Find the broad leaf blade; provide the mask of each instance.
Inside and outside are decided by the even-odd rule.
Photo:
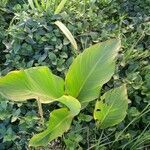
[[[61,137],[62,136],[64,132],[68,131],[68,130],[70,127],[73,117],[71,112],[64,108],[60,108],[62,109],[55,110],[51,113],[48,127],[44,132],[38,134],[33,136],[33,137],[30,141],[29,145],[32,146],[36,147],[39,146],[45,146],[51,141],[58,137]]]
[[[17,71],[13,71],[4,77],[1,77],[0,80],[0,94],[1,94],[5,97],[12,100],[17,101],[29,99],[33,99],[33,98],[37,99],[38,98],[41,102],[42,103],[48,103],[52,101],[52,99],[56,99],[60,97],[64,94],[64,83],[63,79],[57,76],[53,75],[51,71],[46,67],[34,67],[29,69]]]
[[[114,74],[115,66],[115,59],[120,48],[120,40],[115,39],[107,41],[92,46],[87,49],[76,58],[70,68],[66,76],[65,84],[66,88],[66,93],[78,99],[82,104],[83,105],[87,104],[88,102],[98,98],[100,89],[101,89],[102,85],[109,81],[113,74]]]
[[[36,147],[39,146],[44,146],[48,144],[49,142],[58,137],[62,136],[63,133],[67,131],[70,127],[73,117],[77,115],[80,112],[81,106],[78,100],[70,96],[65,96],[65,95],[60,98],[55,101],[57,101],[62,103],[66,105],[70,110],[66,109],[67,108],[63,108],[56,110],[55,110],[50,114],[50,118],[48,126],[48,128],[44,131],[43,132],[36,135],[32,138],[29,145],[32,146]]]
[[[65,35],[71,43],[75,50],[76,49],[77,50],[78,49],[77,44],[73,36],[66,26],[61,22],[60,21],[56,21],[55,23]]]
[[[65,4],[67,1],[68,0],[61,0],[60,4],[58,5],[54,13],[55,14],[56,14],[60,13],[62,9],[63,9]]]
[[[95,120],[97,120],[101,129],[113,126],[121,122],[125,117],[127,112],[126,113],[128,106],[128,100],[126,87],[124,84],[123,86],[116,88],[107,92],[101,97],[101,101],[97,101],[96,106],[95,104],[94,116]]]

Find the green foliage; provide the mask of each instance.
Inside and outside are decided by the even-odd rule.
[[[6,99],[0,98],[0,114],[1,112],[0,119],[0,147],[2,150],[5,149],[10,149],[10,148],[12,145],[14,149],[18,149],[21,150],[23,146],[24,147],[27,148],[27,139],[32,135],[30,134],[34,131],[36,132],[38,131],[38,127],[35,131],[34,129],[35,125],[37,127],[37,123],[39,120],[38,116],[37,118],[37,114],[34,110],[34,109],[36,106],[36,104],[32,102],[27,104],[26,106],[25,104],[23,105],[18,103],[8,102]],[[15,140],[15,145],[14,143]]]
[[[65,4],[67,1],[68,0],[61,0],[60,4],[58,5],[54,13],[56,14],[60,13],[62,9],[63,9]]]
[[[49,12],[53,11],[53,9],[54,9],[54,14],[59,14],[64,7],[64,6],[67,1],[68,0],[61,0],[61,1],[57,7],[56,8],[53,8],[53,5],[54,5],[58,2],[56,1],[48,0],[44,1],[46,0],[40,0],[40,3],[39,0],[28,0],[28,2],[30,6],[33,10],[37,9],[39,12],[43,12],[44,11],[49,14]]]
[[[49,142],[53,140],[59,136],[62,136],[63,133],[69,129],[72,121],[73,116],[72,115],[67,109],[63,108],[60,109],[56,110],[55,110],[51,113],[48,127],[45,131],[41,133],[34,136],[31,140],[29,144],[31,146],[37,147],[38,146],[43,146],[48,145]]]
[[[79,50],[84,49],[95,43],[114,37],[118,36],[118,34],[122,34],[122,50],[119,54],[115,74],[109,82],[102,87],[102,94],[106,92],[113,87],[126,83],[130,102],[127,116],[123,122],[116,126],[104,130],[100,130],[95,127],[94,121],[86,122],[92,118],[91,113],[95,106],[94,101],[90,103],[87,108],[82,111],[82,115],[80,115],[74,120],[71,128],[68,133],[63,136],[63,139],[55,140],[44,149],[113,149],[117,150],[122,148],[127,149],[131,149],[131,147],[137,145],[139,149],[148,149],[149,140],[147,135],[149,135],[149,126],[150,116],[148,111],[150,108],[146,106],[149,102],[149,81],[150,71],[149,66],[150,32],[149,28],[150,0],[126,0],[122,1],[114,0],[105,0],[101,1],[91,0],[71,0],[66,3],[65,8],[61,15],[62,16],[61,20],[69,29],[73,34],[78,43]],[[0,74],[6,74],[11,70],[17,68],[24,68],[41,65],[47,65],[57,75],[64,74],[73,60],[73,56],[70,44],[67,45],[67,50],[63,46],[63,50],[55,52],[49,49],[50,58],[57,58],[57,61],[53,61],[56,65],[52,65],[52,62],[48,57],[44,60],[38,62],[38,58],[44,58],[44,56],[48,56],[46,51],[36,51],[35,57],[32,55],[20,55],[20,51],[14,54],[9,47],[14,39],[15,43],[17,39],[10,35],[6,39],[5,34],[8,28],[10,22],[14,15],[13,11],[18,15],[18,19],[13,24],[13,26],[19,29],[18,24],[22,22],[23,18],[22,12],[28,10],[27,15],[32,12],[27,6],[22,4],[28,0],[12,0],[7,5],[7,12],[1,11],[0,12]],[[2,120],[0,120],[0,150],[10,149],[25,150],[29,149],[27,145],[32,133],[36,133],[42,131],[39,127],[39,119],[36,111],[37,103],[28,101],[23,104],[10,102],[7,101],[7,108],[3,110],[0,103],[0,110],[7,111]],[[12,130],[11,135],[17,137],[15,140],[2,142],[6,132],[10,127]],[[49,110],[57,109],[56,105],[51,104],[47,106],[42,106],[45,112],[45,116],[48,120],[49,114]],[[58,44],[60,40],[65,43],[70,43],[67,39],[63,40],[64,36],[55,28],[55,33],[59,34],[55,43]],[[11,122],[10,114],[13,115],[18,108],[22,111],[14,122]],[[53,0],[52,13],[60,1]],[[30,44],[23,40],[21,44],[25,42],[24,48],[27,53]],[[138,137],[140,137],[141,133],[144,133],[139,140],[139,142],[135,142]],[[62,61],[59,61],[62,55],[66,62]],[[118,141],[116,138],[121,132],[122,133]],[[36,18],[42,18],[38,14]],[[53,18],[61,18],[58,15]],[[147,108],[143,113],[142,110],[147,107]],[[13,12],[8,13],[10,9]],[[47,19],[44,20],[49,23]],[[66,55],[69,58],[65,58]]]
[[[90,47],[82,53],[75,59],[68,72],[65,84],[67,90],[65,94],[72,96],[63,96],[65,88],[63,79],[60,78],[52,74],[47,67],[39,67],[18,71],[14,71],[5,76],[0,78],[0,92],[3,96],[12,100],[33,99],[37,99],[41,103],[50,103],[56,101],[60,102],[67,106],[71,110],[69,111],[62,109],[51,112],[50,123],[47,129],[43,132],[33,137],[30,142],[30,146],[41,146],[48,145],[49,142],[56,138],[60,136],[69,129],[72,120],[74,116],[78,115],[81,109],[80,100],[82,102],[78,95],[73,95],[67,91],[72,90],[76,92],[80,89],[78,93],[82,93],[82,88],[87,90],[88,92],[92,90],[91,95],[93,91],[95,96],[89,96],[88,100],[98,99],[99,94],[99,90],[103,84],[107,82],[113,74],[114,70],[115,62],[115,58],[117,54],[120,47],[120,40],[114,39],[115,40],[110,40]],[[126,114],[127,104],[127,95],[125,86],[116,90],[107,92],[103,99],[106,98],[106,103],[108,104],[103,104],[101,108],[97,103],[96,105],[96,109],[94,114],[95,118],[101,121],[101,127],[104,128],[120,123],[124,118]],[[97,67],[101,65],[111,71],[106,71]],[[118,107],[116,110],[116,105],[121,103],[125,105],[122,107]],[[70,79],[78,79],[75,83]],[[97,113],[97,109],[101,109],[101,113]],[[122,115],[118,117],[117,116],[122,110]],[[82,78],[80,78],[80,72],[82,76],[83,75],[87,75]],[[41,107],[39,107],[40,114],[42,112]],[[117,96],[122,92],[121,97]],[[79,101],[76,99],[74,98],[79,98]],[[89,85],[93,83],[93,86]],[[99,86],[98,91],[96,90]],[[76,89],[75,87],[79,85]],[[96,77],[93,76],[96,74]],[[110,104],[110,106],[106,106]],[[126,101],[126,103],[123,102]]]
[[[35,1],[31,0],[28,0],[30,6],[35,12],[35,8],[37,7],[38,11],[43,13],[45,10],[51,17],[52,10],[50,14],[48,12],[51,8],[52,6],[51,5],[52,1],[48,0],[47,1],[41,0],[41,4],[39,4],[38,0],[33,0]],[[75,40],[72,34],[71,33],[63,23],[59,21],[56,21],[55,23],[66,36],[69,40],[75,49],[77,50],[77,45]],[[58,6],[57,7],[54,13],[54,15],[56,15],[60,13],[64,6],[67,1],[68,0],[62,0]],[[36,7],[34,5],[35,2]]]
[[[86,48],[93,43],[104,40],[119,34],[122,36],[122,52],[118,55],[118,59],[115,74],[109,82],[102,87],[102,93],[104,93],[113,87],[126,83],[128,92],[128,95],[130,100],[128,114],[124,122],[123,122],[114,128],[105,129],[102,135],[101,131],[95,128],[93,123],[87,125],[85,121],[79,122],[74,123],[72,128],[70,132],[65,135],[64,139],[69,141],[73,139],[69,134],[76,134],[81,136],[83,140],[78,143],[74,144],[76,150],[81,147],[84,149],[122,149],[122,146],[129,143],[132,140],[136,139],[142,132],[149,123],[150,119],[150,113],[148,112],[149,106],[144,114],[142,112],[149,102],[149,84],[150,79],[146,77],[150,76],[149,62],[150,52],[149,54],[150,37],[149,26],[150,2],[147,0],[142,1],[138,0],[130,0],[120,1],[114,0],[108,3],[104,3],[101,1],[86,1],[74,0],[72,4],[67,7],[72,9],[70,11],[68,8],[68,16],[66,13],[66,20],[72,23],[69,27],[75,32],[80,33],[80,35],[77,34],[79,42],[78,47]],[[85,114],[90,115],[91,113],[91,109],[94,108],[94,104],[90,102],[90,104],[84,112]],[[116,137],[130,122],[132,123],[127,128],[121,135],[120,139],[116,140]],[[130,144],[125,147],[125,149],[130,149],[134,142],[134,140]],[[146,149],[148,147],[143,140],[142,146],[144,144]],[[149,127],[148,127],[145,132],[149,131]],[[149,143],[149,138],[145,141]],[[131,122],[133,119],[137,119],[133,122]],[[139,113],[144,115],[138,115]],[[113,141],[115,143],[112,145]]]
[[[10,72],[7,76],[3,77],[0,78],[0,93],[9,99],[18,101],[22,100],[33,99],[37,99],[42,103],[48,103],[52,102],[53,99],[56,99],[60,97],[64,94],[64,83],[63,79],[57,76],[53,75],[51,71],[46,67],[35,67],[37,68],[25,69],[27,70],[16,71]]]
[[[98,119],[98,124],[102,130],[103,129],[112,126],[113,126],[121,122],[125,117],[127,112],[126,113],[128,106],[128,102],[127,93],[125,85],[118,88],[116,88],[107,92],[103,95],[101,96],[100,101],[97,101],[96,104],[94,112],[94,117],[97,121]]]
[[[65,80],[66,89],[66,93],[74,97],[77,97],[81,103],[81,104],[85,105],[89,102],[93,100],[98,98],[100,89],[103,85],[104,84],[109,81],[114,72],[115,68],[115,59],[120,47],[120,41],[116,40],[110,40],[99,44],[97,44],[87,49],[75,59],[68,72],[66,76],[66,82]],[[108,69],[106,71],[105,67],[106,68]]]
[[[6,47],[6,56],[5,54],[6,59],[5,63],[6,67],[10,68],[10,66],[14,68],[23,68],[42,65],[48,65],[54,72],[55,73],[63,75],[72,61],[74,55],[74,51],[73,51],[69,41],[64,36],[61,32],[53,22],[57,19],[57,16],[50,17],[43,14],[36,14],[35,11],[33,15],[32,16],[31,12],[23,12],[18,14],[16,19],[19,19],[16,24],[11,25],[8,30],[8,34],[7,39],[4,43]],[[60,18],[59,15],[58,18]]]
[[[0,0],[0,7],[6,7],[7,4],[9,0]]]

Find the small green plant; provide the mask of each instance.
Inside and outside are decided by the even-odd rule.
[[[36,10],[29,9],[29,5],[25,4],[22,6],[18,4],[14,10],[16,12],[14,17],[12,20],[8,29],[5,33],[5,40],[2,40],[4,49],[6,48],[7,50],[2,52],[4,56],[3,59],[7,65],[7,67],[19,69],[22,68],[28,68],[34,66],[47,66],[53,71],[57,74],[64,76],[74,57],[77,53],[78,48],[75,40],[73,36],[66,26],[62,23],[63,17],[59,14],[53,14],[49,15],[43,11],[40,12]],[[3,28],[2,31],[6,31]],[[1,36],[0,39],[1,42]]]
[[[30,6],[33,10],[38,10],[40,12],[45,12],[49,15],[51,15],[52,11],[51,8],[52,10],[52,4],[53,4],[51,0],[41,0],[40,2],[37,0],[28,0],[28,2]],[[75,40],[73,36],[66,26],[61,22],[60,21],[56,21],[55,23],[65,35],[69,40],[74,48],[77,50],[77,45]],[[68,0],[61,0],[60,4],[55,8],[54,9],[54,15],[59,14],[64,7],[64,6],[67,1]]]
[[[9,0],[0,0],[0,7],[6,7],[7,4]]]
[[[41,117],[42,117],[42,110],[41,103],[47,104],[56,101],[62,103],[62,108],[55,110],[51,112],[49,121],[47,129],[41,133],[33,136],[28,145],[35,147],[48,145],[47,144],[55,138],[59,137],[70,128],[71,123],[74,117],[79,114],[80,110],[87,106],[88,103],[94,100],[97,100],[95,107],[94,113],[94,117],[98,125],[101,129],[113,126],[119,123],[125,118],[128,105],[128,101],[126,88],[125,84],[119,87],[111,90],[100,96],[100,90],[105,83],[108,82],[114,73],[115,67],[115,62],[117,54],[120,48],[120,40],[116,39],[112,39],[92,46],[86,49],[83,53],[79,54],[70,67],[66,76],[65,81],[61,78],[53,74],[47,67],[43,66],[39,67],[35,67],[28,69],[17,71],[12,71],[7,75],[0,78],[0,91],[1,95],[11,100],[18,101],[22,101],[30,99],[36,99],[39,105]]]

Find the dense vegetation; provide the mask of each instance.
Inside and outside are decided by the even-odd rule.
[[[113,127],[101,130],[95,126],[95,122],[93,118],[93,111],[95,103],[91,102],[80,114],[73,122],[70,130],[62,137],[49,144],[49,146],[41,149],[98,149],[148,149],[150,146],[150,67],[149,63],[150,53],[150,1],[148,0],[101,0],[73,0],[68,2],[63,10],[60,14],[54,15],[53,11],[60,1],[54,0],[48,15],[45,11],[33,11],[26,0],[16,0],[12,1],[6,0],[0,0],[0,74],[4,75],[10,71],[16,69],[28,68],[34,66],[46,65],[56,74],[64,77],[75,56],[83,50],[93,44],[118,36],[120,36],[122,41],[122,49],[118,56],[116,70],[111,80],[102,87],[102,94],[114,87],[117,87],[123,83],[127,84],[128,96],[130,100],[128,112],[125,120],[118,125]],[[1,97],[0,102],[0,149],[20,150],[25,149],[29,149],[28,142],[32,135],[41,131],[40,117],[37,114],[37,104],[34,100],[22,103],[11,102]],[[52,23],[56,20],[60,20],[67,26],[74,36],[77,42],[79,51],[74,50],[65,35]],[[43,105],[44,115],[47,119],[51,110],[59,106],[51,104],[47,106]]]

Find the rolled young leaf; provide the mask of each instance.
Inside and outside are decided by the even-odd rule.
[[[115,69],[115,63],[116,57],[121,45],[120,44],[120,40],[118,39],[114,39],[112,40],[108,40],[108,41],[97,44],[94,45],[86,49],[85,51],[76,57],[78,58],[75,59],[70,67],[68,72],[66,76],[65,85],[66,91],[64,92],[78,99],[79,99],[82,105],[87,103],[97,98],[98,98],[101,87],[107,82],[108,82],[114,73]]]
[[[74,97],[70,96],[63,95],[63,96],[55,100],[63,104],[68,107],[73,115],[74,116],[75,116],[80,112],[81,106],[80,102],[76,99]]]
[[[102,129],[113,126],[121,122],[125,117],[127,112],[126,113],[128,106],[128,100],[126,87],[124,84],[123,86],[116,88],[107,92],[102,96],[100,101],[97,101],[96,106],[95,104],[94,116],[95,120],[99,121],[98,122],[98,126]]]
[[[53,99],[56,99],[64,95],[64,80],[61,78],[53,74],[52,73],[48,68],[49,67],[33,67],[33,68],[17,71],[13,71],[9,73],[5,76],[4,77],[0,77],[0,94],[1,94],[5,97],[11,100],[18,101],[22,101],[27,99],[31,99],[36,98],[34,99],[39,99],[41,103],[47,103],[52,102]]]
[[[50,119],[48,124],[48,128],[44,131],[43,132],[36,135],[34,135],[29,144],[31,146],[37,147],[38,146],[44,146],[48,144],[51,141],[58,137],[62,136],[63,133],[67,131],[70,127],[73,117],[77,115],[80,111],[81,106],[78,100],[70,96],[63,96],[56,101],[58,101],[66,105],[70,110],[71,111],[67,110],[69,109],[63,108],[56,110],[54,110],[50,115]]]
[[[28,2],[31,8],[34,10],[35,8],[33,0],[28,0]]]
[[[74,48],[75,49],[77,50],[78,49],[77,44],[73,36],[69,30],[62,22],[58,21],[55,22],[55,23],[60,29],[68,39]]]

